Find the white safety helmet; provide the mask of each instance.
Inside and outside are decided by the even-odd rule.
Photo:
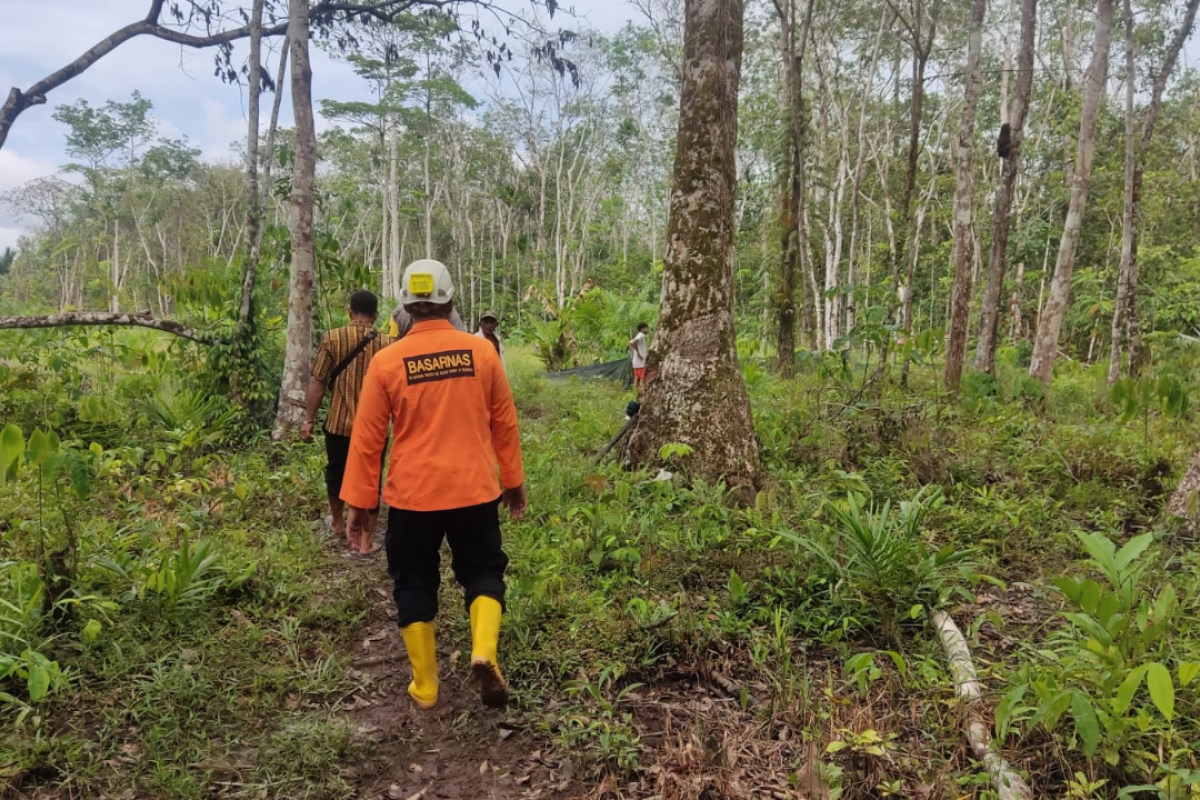
[[[401,304],[406,306],[422,302],[427,302],[442,306],[451,301],[454,293],[454,287],[449,269],[441,262],[431,259],[421,259],[410,264],[404,271],[401,287]]]

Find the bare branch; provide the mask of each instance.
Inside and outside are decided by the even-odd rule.
[[[0,329],[27,329],[72,326],[135,326],[155,329],[200,343],[210,345],[215,344],[216,340],[206,334],[187,327],[179,322],[154,318],[147,313],[72,312],[49,315],[27,316],[0,316]]]

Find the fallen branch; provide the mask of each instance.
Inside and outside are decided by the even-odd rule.
[[[982,709],[983,688],[979,680],[965,637],[948,613],[940,611],[931,613],[931,622],[936,630],[954,682],[957,696],[967,707],[966,733],[968,741],[976,758],[983,764],[992,777],[992,782],[1000,800],[1032,800],[1031,790],[1024,781],[1000,755],[991,749],[991,734]]]
[[[713,672],[711,678],[729,697],[740,700],[743,689],[741,685],[721,673]]]
[[[617,435],[604,447],[594,461],[593,466],[598,465],[609,452],[630,432],[637,422],[637,415],[632,415]]]
[[[136,326],[154,329],[173,334],[199,343],[211,345],[216,343],[214,339],[179,322],[154,318],[147,313],[71,312],[49,315],[27,316],[0,316],[0,329],[26,329],[84,325],[89,326]]]

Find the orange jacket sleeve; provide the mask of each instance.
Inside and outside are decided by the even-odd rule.
[[[353,507],[371,509],[379,506],[379,482],[382,453],[386,444],[392,405],[382,372],[374,358],[368,367],[359,399],[353,427],[350,449],[344,474],[340,498]]]
[[[498,356],[489,345],[494,366],[492,370],[492,384],[490,393],[491,415],[491,429],[493,445],[499,461],[502,487],[506,489],[516,488],[524,483],[524,477],[517,413],[510,386],[504,369]]]

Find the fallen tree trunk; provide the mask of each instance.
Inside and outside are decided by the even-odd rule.
[[[26,329],[71,326],[135,326],[155,329],[203,344],[211,345],[215,343],[214,339],[203,333],[175,321],[155,318],[146,313],[73,312],[48,315],[26,316],[0,316],[0,329]]]
[[[1000,800],[1032,800],[1032,792],[1026,783],[998,753],[991,749],[990,727],[985,720],[982,706],[983,688],[978,678],[965,637],[947,612],[931,612],[930,620],[937,632],[953,678],[957,696],[967,707],[966,732],[968,741],[976,758],[983,764],[992,778],[993,785]]]

